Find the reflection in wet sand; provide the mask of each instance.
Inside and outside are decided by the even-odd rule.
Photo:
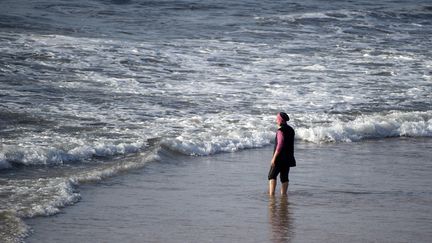
[[[269,221],[271,228],[271,236],[270,238],[272,242],[290,242],[294,235],[292,218],[289,209],[289,204],[287,196],[282,196],[279,198],[272,196],[269,199]]]

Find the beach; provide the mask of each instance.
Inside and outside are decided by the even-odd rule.
[[[204,157],[189,157],[165,152],[161,154],[162,161],[149,163],[141,169],[126,174],[122,174],[94,184],[85,184],[77,187],[82,197],[80,202],[51,217],[38,217],[24,221],[34,230],[26,242],[251,242],[429,242],[432,237],[432,192],[430,188],[432,169],[430,160],[432,140],[407,138],[370,141],[362,143],[317,145],[304,143],[296,144],[297,167],[291,168],[289,194],[286,199],[278,194],[274,197],[267,196],[267,174],[272,151],[271,147],[247,150],[235,153],[227,153]]]
[[[432,53],[432,6],[429,0],[336,1],[304,0],[281,1],[273,0],[169,0],[147,1],[123,0],[101,1],[73,0],[1,0],[0,15],[0,242],[270,242],[431,242],[431,223]],[[297,167],[292,168],[288,198],[267,197],[267,175],[277,129],[276,115],[285,111],[295,132]]]

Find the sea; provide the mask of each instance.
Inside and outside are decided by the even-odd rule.
[[[31,231],[23,219],[57,214],[62,208],[80,202],[81,196],[77,189],[80,184],[96,182],[120,173],[126,174],[152,163],[164,163],[161,152],[176,156],[210,156],[269,146],[273,143],[275,131],[275,116],[280,110],[288,113],[296,134],[296,143],[320,147],[327,144],[355,144],[409,138],[411,142],[432,143],[432,4],[429,0],[335,1],[313,0],[290,1],[274,0],[85,0],[0,0],[0,242],[21,242]],[[432,161],[424,159],[424,166],[430,170]],[[417,152],[425,152],[422,145]],[[430,190],[424,196],[431,198]]]

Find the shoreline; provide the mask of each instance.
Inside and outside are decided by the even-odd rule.
[[[116,242],[126,239],[130,242],[292,242],[346,241],[363,242],[425,242],[432,237],[431,226],[432,216],[432,191],[428,188],[431,182],[432,165],[424,160],[431,156],[432,139],[387,139],[348,144],[325,144],[321,145],[301,143],[296,143],[296,157],[300,163],[290,171],[289,195],[286,201],[278,194],[273,198],[267,196],[267,173],[272,150],[268,147],[202,157],[175,157],[159,163],[150,163],[142,168],[92,184],[83,184],[78,187],[82,198],[78,204],[62,209],[61,213],[49,217],[40,217],[24,220],[34,230],[25,242]],[[409,166],[404,163],[407,159],[411,160]],[[278,180],[277,192],[281,188]],[[382,162],[373,164],[373,160]]]

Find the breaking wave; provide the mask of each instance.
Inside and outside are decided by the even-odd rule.
[[[295,127],[297,140],[315,143],[332,142],[353,142],[368,139],[372,139],[394,137],[432,137],[432,112],[402,112],[394,111],[385,114],[381,113],[365,115],[361,115],[357,117],[350,117],[337,115],[321,114],[298,114],[293,116],[291,124]],[[201,123],[216,127],[209,129],[204,129],[192,132],[187,131],[173,139],[164,141],[164,145],[175,151],[188,155],[208,155],[223,152],[232,152],[243,149],[261,147],[270,144],[273,140],[275,127],[271,126],[273,117],[269,116],[254,120],[250,117],[244,117],[245,122],[239,122],[236,127],[228,124],[221,124],[216,121],[208,120],[201,121]]]

